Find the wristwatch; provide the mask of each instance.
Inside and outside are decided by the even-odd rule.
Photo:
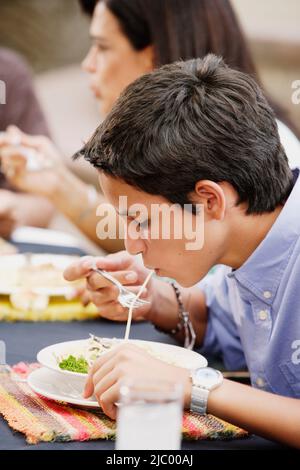
[[[199,368],[191,371],[192,385],[191,399],[190,410],[199,414],[202,415],[206,414],[208,398],[210,391],[218,387],[222,384],[223,380],[223,376],[221,372],[209,367],[204,368]]]

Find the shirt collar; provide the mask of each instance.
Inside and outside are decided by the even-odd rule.
[[[294,187],[280,214],[267,235],[243,265],[238,269],[230,273],[228,277],[235,277],[241,284],[266,303],[270,305],[272,304],[283,274],[295,244],[300,235],[300,219],[299,215],[300,185],[299,169],[293,170],[294,180]]]

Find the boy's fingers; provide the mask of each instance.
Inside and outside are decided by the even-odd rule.
[[[92,366],[89,372],[88,377],[86,381],[83,393],[83,397],[85,398],[89,398],[94,392],[94,376],[100,369],[105,363],[109,363],[109,367],[107,371],[108,372],[112,369],[115,362],[113,359],[116,353],[112,350],[102,354],[100,358],[98,358],[94,364]]]
[[[94,290],[100,289],[104,287],[109,287],[113,286],[113,282],[107,279],[99,273],[93,271],[88,277],[88,284],[91,289]],[[128,285],[132,284],[137,281],[138,277],[134,271],[124,271],[119,272],[110,272],[114,279],[118,280],[122,285]]]
[[[74,281],[85,277],[90,273],[94,258],[91,256],[85,256],[87,257],[82,257],[80,260],[75,262],[71,264],[65,269],[63,274],[65,279],[68,281]]]
[[[113,303],[117,302],[117,299],[119,294],[117,288],[112,288],[109,287],[98,290],[88,290],[89,296],[91,301],[97,306],[102,307],[102,305],[111,303],[112,301]]]
[[[126,251],[122,251],[114,254],[111,254],[105,257],[98,257],[94,258],[95,260],[96,266],[101,269],[104,269],[108,271],[123,271],[128,270],[129,267],[132,262],[132,258]]]
[[[89,398],[92,394],[93,395],[94,390],[93,377],[92,371],[91,371],[88,376],[87,381],[86,381],[83,393],[83,397],[85,398]]]
[[[113,270],[120,266],[124,265],[124,261],[121,257],[120,260],[116,259],[108,259],[111,257],[100,257],[84,256],[80,260],[73,263],[65,269],[64,273],[65,279],[71,281],[76,280],[80,278],[85,277],[89,274],[94,267],[97,267],[101,269],[108,270]]]
[[[100,269],[106,270],[112,274],[115,279],[119,281],[123,285],[131,285],[137,282],[138,278],[138,274],[134,271],[128,270],[123,271],[117,269],[123,266],[128,267],[132,261],[131,257],[122,252],[115,255],[111,255],[107,257],[97,257],[97,258],[89,256],[84,257],[67,267],[64,272],[64,278],[68,281],[74,281],[83,278],[87,278],[88,286],[91,290],[96,290],[107,287],[112,287],[114,284],[99,273],[93,272],[93,268],[96,266]]]
[[[107,391],[102,394],[98,401],[104,412],[108,417],[114,420],[116,419],[117,413],[117,408],[115,404],[119,399],[119,390],[120,388],[118,383],[115,383],[114,385],[110,387]]]

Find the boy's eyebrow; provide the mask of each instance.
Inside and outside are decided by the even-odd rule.
[[[125,211],[118,211],[118,209],[116,209],[116,211],[119,216],[132,217],[133,217],[135,220],[137,215],[136,211],[132,214],[129,213],[131,212]]]
[[[134,217],[135,219],[136,215],[136,212],[132,213],[134,214],[130,214],[130,212],[126,211],[118,211],[116,208],[116,212],[117,212],[119,216]]]
[[[120,216],[128,216],[128,214],[129,216],[128,211],[118,211],[118,209],[116,209],[117,214]]]

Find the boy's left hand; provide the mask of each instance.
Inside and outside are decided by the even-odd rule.
[[[89,374],[84,391],[84,397],[87,398],[94,394],[103,411],[112,419],[116,419],[117,409],[115,404],[119,399],[120,385],[123,379],[133,380],[137,382],[146,380],[155,382],[166,381],[182,384],[184,393],[184,406],[188,407],[190,402],[191,394],[191,388],[190,373],[188,369],[171,365],[153,357],[148,353],[139,347],[135,345],[127,343],[116,347],[111,351],[106,353],[95,362]]]

